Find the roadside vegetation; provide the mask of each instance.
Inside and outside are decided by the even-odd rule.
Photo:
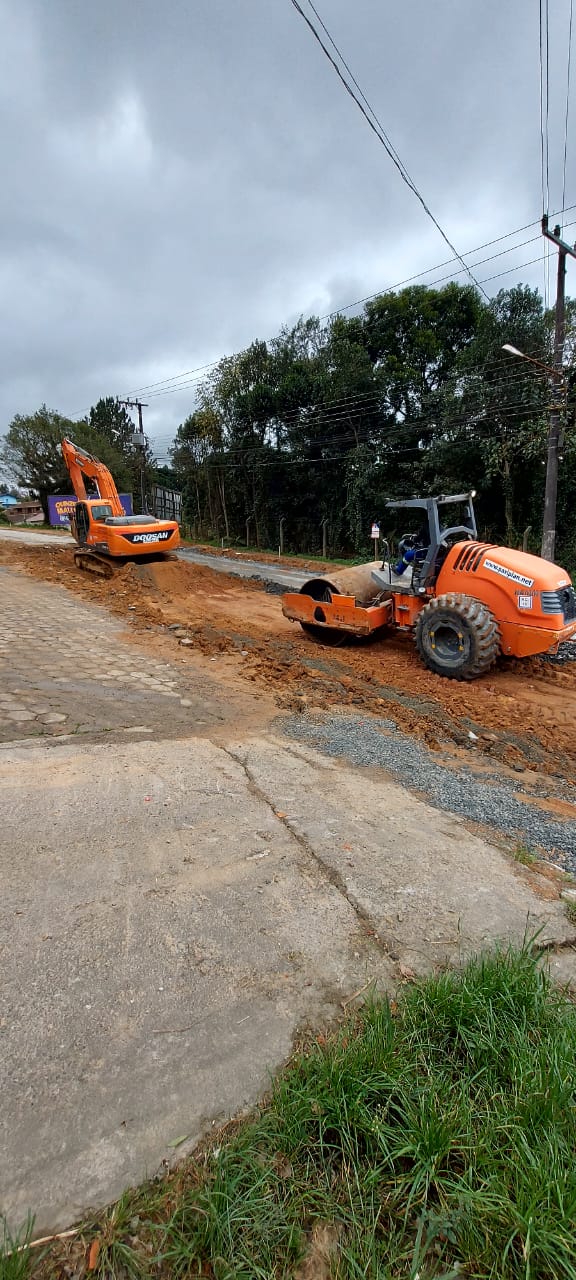
[[[35,413],[16,414],[7,429],[0,460],[11,480],[38,493],[46,513],[48,494],[70,492],[70,483],[59,448],[65,434],[109,465],[120,490],[132,491],[137,511],[142,480],[148,495],[155,484],[182,492],[184,525],[194,540],[276,551],[281,542],[286,553],[306,556],[327,550],[332,559],[367,558],[372,521],[380,521],[382,537],[394,542],[408,527],[406,519],[385,511],[385,498],[475,490],[481,540],[539,549],[550,396],[547,379],[537,367],[501,351],[505,342],[548,365],[553,360],[554,320],[538,291],[519,285],[486,302],[473,287],[452,282],[441,288],[414,285],[368,299],[357,314],[302,318],[267,341],[255,340],[244,350],[218,361],[190,390],[190,399],[163,466],[135,443],[133,422],[123,403],[110,396],[101,399],[82,420],[71,421],[43,404]],[[575,300],[567,299],[567,393],[558,494],[558,560],[569,570],[576,561],[575,459],[576,445]]]
[[[576,1280],[576,1108],[576,1012],[570,1001],[551,984],[534,949],[528,947],[474,958],[460,973],[445,973],[404,988],[397,1002],[373,1000],[329,1037],[319,1037],[297,1054],[256,1116],[224,1131],[216,1142],[168,1174],[127,1195],[69,1239],[16,1254],[5,1251],[0,1267],[1,1280],[46,1280],[50,1277],[212,1277],[216,1280],[398,1280],[446,1280],[454,1276],[487,1280]]]

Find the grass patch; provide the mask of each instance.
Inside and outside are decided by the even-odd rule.
[[[274,1084],[270,1099],[256,1116],[165,1179],[132,1192],[87,1227],[73,1244],[60,1245],[28,1271],[33,1277],[83,1276],[91,1253],[93,1275],[104,1277],[210,1277],[214,1280],[440,1280],[458,1276],[482,1280],[576,1280],[576,1010],[550,982],[530,947],[477,957],[463,971],[430,978],[406,989],[397,1005],[378,1000],[347,1021],[333,1038],[312,1044]],[[3,1280],[22,1275],[1,1270]]]
[[[518,841],[512,850],[512,855],[515,861],[525,866],[533,866],[537,861],[537,857],[529,848],[526,844],[521,841]]]
[[[278,546],[274,547],[258,547],[253,544],[238,543],[225,539],[223,547],[221,539],[210,538],[194,539],[183,531],[181,525],[181,535],[183,544],[198,548],[205,547],[210,547],[219,551],[238,552],[257,559],[263,555],[269,555],[277,559],[279,550]],[[369,547],[364,554],[351,557],[323,556],[318,552],[297,551],[286,549],[282,554],[280,562],[296,559],[325,566],[338,566],[342,567],[355,566],[366,563],[368,559],[373,558],[373,548]]]
[[[33,1220],[30,1216],[27,1221],[18,1233],[12,1234],[4,1220],[0,1225],[0,1274],[1,1280],[26,1280],[30,1274],[31,1262],[29,1245],[33,1229]]]

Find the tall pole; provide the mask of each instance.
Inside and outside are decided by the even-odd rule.
[[[144,514],[146,510],[145,478],[144,453],[142,451],[141,458],[140,478],[141,496],[141,510]]]
[[[555,553],[559,450],[563,421],[563,400],[564,384],[563,365],[565,330],[565,296],[566,258],[568,254],[576,258],[576,249],[565,243],[560,236],[561,228],[557,225],[551,233],[548,227],[548,218],[545,214],[542,220],[542,233],[558,246],[557,286],[555,311],[554,376],[552,382],[552,400],[549,425],[541,554],[543,558],[554,561]]]
[[[141,510],[143,514],[146,509],[145,478],[145,459],[146,439],[144,435],[143,424],[143,416],[142,411],[146,404],[137,400],[120,400],[118,403],[128,408],[137,409],[138,414],[139,430],[138,434],[141,438],[135,442],[141,451],[140,456],[140,479],[141,501]]]

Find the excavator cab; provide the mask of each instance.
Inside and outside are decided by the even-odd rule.
[[[78,501],[70,518],[71,528],[73,535],[80,546],[88,546],[90,540],[89,535],[94,532],[94,526],[99,523],[106,523],[114,517],[112,507],[109,503],[91,500],[84,502]]]
[[[76,541],[81,545],[86,544],[90,525],[88,510],[86,504],[78,501],[70,517],[70,522],[72,533]]]

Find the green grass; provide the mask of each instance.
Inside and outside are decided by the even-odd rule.
[[[278,547],[258,547],[253,544],[246,545],[226,540],[223,549],[221,539],[200,538],[194,539],[183,535],[183,542],[192,546],[204,546],[231,552],[237,551],[252,556],[257,559],[259,554],[266,554],[278,557]],[[373,558],[373,550],[369,547],[364,555],[346,558],[324,557],[318,552],[297,551],[286,548],[282,555],[284,559],[299,559],[324,565],[354,566],[365,563]]]
[[[523,841],[518,841],[512,850],[512,855],[515,861],[525,866],[532,866],[537,860],[536,856]]]
[[[15,1234],[11,1233],[5,1221],[0,1224],[0,1274],[1,1280],[26,1280],[30,1273],[30,1266],[31,1262],[29,1244],[33,1229],[33,1220],[30,1216],[21,1230]]]
[[[275,1082],[269,1100],[256,1117],[238,1127],[233,1135],[168,1177],[130,1194],[85,1229],[73,1255],[54,1252],[30,1273],[39,1276],[82,1275],[91,1239],[101,1240],[95,1275],[103,1277],[211,1277],[217,1280],[398,1280],[442,1280],[458,1276],[476,1280],[576,1280],[576,1010],[550,982],[529,946],[520,951],[485,955],[470,962],[462,972],[433,977],[404,990],[398,1005],[378,1001],[345,1023],[332,1039],[311,1044]],[[2,1280],[21,1274],[1,1271]],[[70,1271],[59,1269],[67,1255]]]

